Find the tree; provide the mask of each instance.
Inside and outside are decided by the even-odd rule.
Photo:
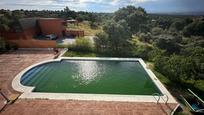
[[[165,55],[165,51],[160,49],[156,47],[152,47],[154,48],[149,52],[148,53],[148,60],[154,62],[155,62],[155,61],[157,58]]]
[[[114,13],[114,20],[117,22],[124,19],[125,20],[127,20],[127,16],[135,12],[136,8],[133,6],[128,6],[126,7],[120,8],[119,10]]]
[[[150,41],[152,38],[151,39],[151,34],[149,33],[144,34],[146,33],[140,33],[139,36],[140,41],[145,42],[151,43],[150,42]]]
[[[151,33],[154,35],[159,35],[163,34],[163,29],[159,27],[154,27],[153,29],[152,27]]]
[[[194,76],[194,79],[204,79],[204,63],[203,65],[204,59],[204,48],[197,46],[195,47],[188,47],[182,50],[181,55],[185,56],[183,57],[187,57],[191,58],[193,64],[195,64],[190,68],[194,68],[194,71],[192,71]]]
[[[183,32],[185,36],[189,36],[193,35],[198,36],[204,36],[204,21],[202,20],[197,20],[184,27]]]
[[[158,26],[163,29],[169,29],[169,28],[172,23],[173,22],[171,17],[167,16],[162,17],[164,16],[159,16],[158,20],[157,18],[158,24]]]
[[[113,54],[111,55],[118,55],[123,54],[129,50],[125,50],[129,47],[129,43],[128,41],[131,37],[131,36],[128,25],[127,24],[125,20],[122,20],[118,22],[112,21],[110,21],[105,24],[103,28],[104,33],[97,34],[96,45],[100,44],[100,42],[104,43],[104,46],[102,45],[104,47],[109,49],[107,50]],[[104,41],[106,42],[103,42]]]
[[[3,16],[0,18],[0,30],[2,31],[3,30],[7,31],[11,28],[9,27],[10,21],[7,17]]]
[[[165,56],[157,56],[154,60],[154,65],[156,70],[161,73],[165,75],[166,75],[166,70],[169,68],[167,68],[169,57]]]
[[[184,81],[188,79],[194,79],[196,75],[195,73],[194,62],[193,62],[191,57],[186,57],[175,55],[173,55],[169,57],[161,57],[163,56],[158,57],[155,61],[155,66],[157,69],[158,70],[170,79],[171,81],[176,82],[180,82]]]
[[[64,11],[62,11],[62,16],[67,19],[75,19],[76,17],[76,12],[71,10],[66,6],[64,9]]]
[[[105,51],[109,48],[108,41],[108,35],[104,32],[99,32],[101,33],[97,33],[95,39],[94,37],[96,51],[99,52],[103,52],[101,53],[107,52]]]
[[[133,6],[128,6],[123,8],[122,8],[115,12],[114,16],[114,20],[117,22],[121,20],[125,20],[130,28],[131,32],[133,33],[137,33],[140,29],[140,25],[145,24],[147,20],[146,12],[143,8],[139,7],[137,8]]]
[[[17,13],[22,11],[16,10],[14,11],[2,11],[3,15],[2,17],[1,15],[0,22],[0,30],[3,31],[13,31],[17,32],[22,31],[21,27],[18,20],[19,18],[23,18],[18,14],[20,13]]]
[[[155,41],[155,45],[159,48],[161,49],[165,49],[167,52],[168,53],[172,54],[173,53],[179,53],[180,52],[180,48],[181,48],[179,44],[177,42],[177,38],[173,37],[175,36],[167,35],[159,35],[159,38]],[[178,38],[179,40],[179,37]]]
[[[129,31],[129,28],[125,20],[122,20],[117,23],[113,21],[111,21],[106,24],[105,25],[103,29],[105,33],[106,31],[107,35],[108,33],[109,43],[113,51],[117,52],[123,49],[126,44],[128,43],[127,40],[130,39],[131,35]]]
[[[172,31],[179,31],[183,30],[184,26],[185,26],[185,22],[182,20],[176,20],[171,24],[170,29]]]
[[[79,22],[83,22],[84,18],[82,15],[78,15],[76,18],[77,21]]]
[[[13,17],[18,19],[21,18],[25,17],[25,14],[23,10],[14,10],[13,12],[12,10]]]
[[[153,29],[152,27],[151,33],[154,35],[159,35],[163,33],[163,29],[159,27],[154,27]]]
[[[71,11],[67,5],[64,9],[64,12],[70,12]]]

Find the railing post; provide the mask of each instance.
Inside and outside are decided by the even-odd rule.
[[[159,103],[160,99],[160,94],[156,93],[155,93],[153,94],[152,94],[154,98],[157,100],[157,104]],[[154,96],[158,96],[158,99],[155,98]]]
[[[162,99],[165,103],[166,105],[169,99],[168,95],[164,94],[162,94],[166,96],[166,100],[162,97],[161,96]]]

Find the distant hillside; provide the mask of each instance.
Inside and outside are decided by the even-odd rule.
[[[193,16],[204,16],[204,11],[202,12],[168,12],[164,13],[166,12],[154,13],[148,13],[151,14],[164,15],[180,15]]]

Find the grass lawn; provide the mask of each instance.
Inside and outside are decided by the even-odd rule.
[[[102,27],[100,26],[99,26],[96,28],[91,28],[88,21],[85,21],[80,23],[79,22],[78,26],[73,24],[68,24],[67,29],[75,29],[84,30],[85,36],[93,36],[97,34],[95,33],[100,33],[98,32],[102,31]]]

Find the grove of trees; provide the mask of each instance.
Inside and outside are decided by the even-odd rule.
[[[203,87],[204,79],[204,17],[200,16],[181,16],[159,15],[147,14],[145,10],[140,7],[129,6],[122,8],[115,12],[110,20],[106,21],[103,27],[103,32],[97,34],[95,39],[96,51],[99,52],[105,52],[113,56],[126,57],[140,57],[146,60],[154,63],[155,69],[167,77],[171,81],[175,83],[184,84],[190,84],[192,85],[187,87],[196,87],[200,90],[204,91]]]

